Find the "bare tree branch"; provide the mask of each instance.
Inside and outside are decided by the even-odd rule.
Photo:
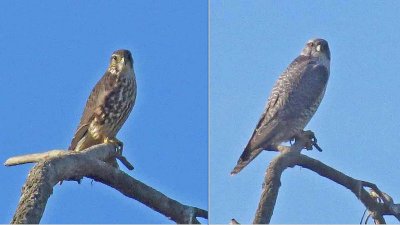
[[[60,157],[67,154],[74,154],[76,153],[81,154],[82,152],[69,151],[67,152],[64,150],[51,150],[51,151],[40,153],[29,154],[20,156],[15,156],[8,159],[6,161],[4,164],[6,166],[12,166],[29,163],[38,162],[44,160],[49,160],[53,158]],[[111,156],[102,156],[105,157],[111,158],[113,157],[119,159],[121,163],[126,166],[129,170],[133,170],[134,168],[130,162],[123,156],[118,154],[114,154]],[[90,157],[92,157],[99,158],[101,156],[94,156],[94,155]],[[93,152],[89,154],[95,154]]]
[[[266,224],[270,222],[274,209],[279,190],[281,184],[280,179],[283,171],[289,167],[300,166],[311,170],[322,176],[327,178],[345,187],[354,193],[359,200],[363,203],[376,223],[380,224],[385,223],[383,215],[393,215],[400,221],[399,205],[393,203],[388,195],[381,192],[375,184],[355,179],[319,161],[302,154],[301,151],[304,147],[308,148],[310,145],[308,138],[298,138],[292,147],[280,146],[278,149],[281,153],[272,160],[266,172],[263,188],[259,205],[254,218],[253,223],[258,224]],[[378,202],[370,193],[363,188],[366,187],[371,187],[377,194],[383,203]]]
[[[4,164],[6,166],[13,166],[22,164],[38,162],[42,160],[48,160],[55,157],[58,157],[65,154],[65,150],[54,150],[43,153],[38,153],[30,154],[19,156],[15,156],[8,159],[6,161]]]
[[[53,187],[59,182],[65,180],[79,180],[84,177],[88,177],[114,188],[126,196],[142,203],[156,211],[164,215],[177,223],[199,223],[196,217],[208,218],[208,212],[205,210],[182,204],[177,201],[170,198],[151,187],[131,177],[122,171],[115,168],[104,162],[117,156],[114,145],[107,144],[102,144],[91,147],[81,152],[64,151],[56,150],[45,153],[14,157],[6,161],[5,165],[15,165],[30,162],[37,162],[30,172],[26,182],[23,187],[22,194],[18,206],[11,223],[39,223],[45,209],[47,201],[53,191]]]
[[[271,162],[267,170],[263,186],[261,197],[257,211],[255,217],[253,221],[254,224],[266,224],[270,222],[276,202],[280,186],[281,185],[280,178],[284,170],[289,167],[293,167],[295,164],[295,158],[294,156],[299,154],[304,145],[300,144],[300,142],[296,142],[292,147],[292,150],[288,150],[284,149],[284,146],[277,146],[282,150],[280,154],[275,158]]]

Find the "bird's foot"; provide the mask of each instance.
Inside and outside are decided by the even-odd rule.
[[[314,146],[318,151],[322,152],[322,150],[317,143],[317,139],[315,136],[314,132],[310,131],[312,130],[306,130],[308,131],[303,131],[299,134],[295,136],[295,141],[300,141],[300,140],[304,142],[304,145],[305,149],[310,150],[312,150]]]
[[[107,137],[104,142],[106,143],[110,143],[116,145],[116,152],[120,155],[122,155],[123,149],[123,142],[120,141],[116,138],[109,138]]]

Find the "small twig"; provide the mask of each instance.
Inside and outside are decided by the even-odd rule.
[[[321,147],[316,143],[318,142],[314,142],[312,143],[315,148],[320,152],[322,152],[323,151]]]
[[[365,215],[366,215],[367,209],[365,209],[362,216],[360,223],[361,225],[363,223]],[[366,221],[367,223],[367,220]]]
[[[117,155],[116,157],[127,169],[132,170],[134,169],[133,165],[123,156],[121,155]]]
[[[366,216],[365,224],[367,224],[369,219],[371,216],[371,214],[368,214],[367,218]]]

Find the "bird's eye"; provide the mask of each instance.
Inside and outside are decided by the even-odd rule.
[[[322,47],[322,45],[317,45],[316,49],[317,51],[321,51]]]
[[[112,59],[116,61],[117,60],[117,56],[114,55],[113,57],[112,55]]]

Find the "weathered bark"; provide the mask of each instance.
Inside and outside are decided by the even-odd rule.
[[[156,211],[164,215],[177,223],[199,223],[196,217],[208,218],[208,212],[195,207],[184,205],[168,197],[160,192],[133,178],[122,171],[115,168],[104,162],[104,161],[117,156],[113,145],[106,145],[102,144],[90,148],[82,152],[61,151],[57,150],[46,153],[42,153],[41,158],[36,155],[32,155],[13,157],[4,164],[9,165],[15,165],[30,162],[37,162],[30,172],[22,191],[22,195],[19,202],[18,207],[11,223],[39,223],[45,209],[47,201],[52,193],[54,185],[63,180],[78,180],[84,177],[88,177],[114,188],[126,196],[142,203]]]
[[[271,162],[267,170],[263,186],[260,202],[253,221],[254,224],[268,224],[272,216],[281,184],[280,179],[283,172],[286,168],[295,166],[296,157],[295,156],[299,154],[304,145],[300,144],[300,142],[296,142],[291,149],[287,149],[285,150],[283,146],[278,146],[282,153],[275,157]]]
[[[280,179],[284,170],[290,167],[299,166],[306,168],[345,187],[354,193],[359,200],[363,203],[376,223],[381,224],[385,223],[384,215],[390,215],[394,216],[400,221],[400,204],[394,204],[390,196],[380,191],[375,184],[355,179],[339,171],[305,155],[301,154],[301,150],[306,146],[310,146],[306,139],[298,139],[292,147],[279,146],[280,154],[272,160],[266,172],[266,174],[260,200],[253,222],[255,224],[266,224],[270,223],[281,184]],[[376,197],[372,196],[364,187],[370,187],[383,202],[383,203],[378,202]]]

